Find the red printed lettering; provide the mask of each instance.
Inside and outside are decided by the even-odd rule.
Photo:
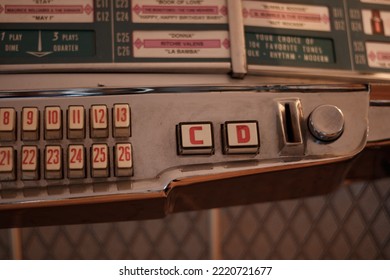
[[[36,156],[36,150],[34,148],[28,149],[27,148],[23,150],[23,160],[22,164],[25,165],[33,165],[35,164]]]
[[[5,166],[10,165],[11,159],[11,154],[9,149],[5,150],[2,150],[0,153],[0,166]]]
[[[101,108],[97,109],[94,110],[95,115],[94,113],[94,119],[95,123],[104,124],[105,122],[105,110]]]
[[[93,150],[94,155],[95,155],[93,160],[95,164],[96,163],[102,163],[106,162],[106,148],[104,147],[94,147]]]
[[[119,161],[123,162],[127,162],[131,160],[130,146],[120,146],[118,147],[119,151]]]
[[[50,165],[57,165],[59,163],[60,159],[60,150],[56,148],[52,149],[48,149],[48,153],[47,164]]]
[[[202,140],[197,140],[195,134],[196,131],[200,131],[203,130],[202,126],[194,126],[189,129],[190,139],[191,144],[196,145],[200,145],[204,144],[204,141]]]
[[[32,125],[34,120],[34,112],[32,110],[28,110],[30,111],[27,111],[27,122],[26,120],[27,125]]]
[[[4,125],[8,125],[10,122],[10,112],[8,111],[4,111],[3,118],[3,123]]]
[[[128,116],[127,109],[124,107],[118,107],[117,110],[116,114],[117,118],[117,122],[126,122],[127,120],[127,114]]]
[[[59,120],[59,112],[56,110],[49,110],[48,113],[48,124],[50,125],[54,125],[58,124]]]
[[[70,150],[70,162],[71,164],[82,163],[83,158],[82,155],[82,148],[73,148],[73,146]]]
[[[72,120],[71,123],[74,124],[80,124],[81,122],[81,111],[78,109],[74,109],[73,112],[72,116]]]
[[[240,143],[248,143],[250,140],[250,130],[248,126],[246,125],[238,125],[236,126],[237,138],[237,142]]]

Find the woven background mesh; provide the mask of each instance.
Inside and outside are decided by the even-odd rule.
[[[390,178],[345,186],[333,193],[326,196],[259,204],[221,209],[219,227],[220,236],[218,245],[211,238],[210,211],[203,211],[174,214],[160,220],[134,221],[129,222],[29,228],[22,229],[23,243],[23,258],[29,259],[212,259],[211,250],[212,245],[220,246],[221,258],[226,259],[390,259]],[[8,230],[0,230],[0,259],[11,258]]]

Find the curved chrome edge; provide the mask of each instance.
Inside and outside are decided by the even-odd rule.
[[[292,162],[277,162],[269,161],[267,162],[263,161],[259,162],[255,161],[251,161],[232,163],[230,167],[225,164],[216,165],[212,166],[210,165],[208,170],[195,171],[191,172],[182,172],[179,168],[169,171],[164,172],[160,177],[162,179],[167,177],[164,190],[168,195],[171,190],[174,187],[182,186],[188,184],[184,182],[190,183],[214,180],[227,179],[239,176],[245,176],[265,173],[270,172],[274,172],[294,169],[303,168],[311,166],[318,166],[322,165],[342,162],[351,159],[360,153],[364,149],[366,141],[364,140],[358,149],[352,153],[352,154],[340,157],[315,159],[308,159]],[[233,167],[235,164],[242,167]]]
[[[72,97],[114,95],[149,94],[185,93],[208,92],[229,92],[233,91],[238,92],[271,92],[286,93],[291,92],[310,93],[314,92],[318,93],[323,92],[349,92],[368,91],[368,84],[354,84],[306,85],[264,85],[232,86],[188,86],[166,87],[144,87],[122,88],[116,88],[112,87],[108,88],[102,87],[90,88],[58,89],[38,91],[40,90],[24,91],[0,91],[0,98],[24,98],[28,97],[32,98],[47,97]]]
[[[48,195],[44,198],[34,199],[34,197],[27,201],[12,201],[7,200],[7,203],[0,203],[0,211],[9,210],[33,208],[41,208],[57,206],[67,206],[85,204],[108,203],[122,201],[129,201],[157,198],[162,198],[166,199],[172,189],[201,182],[233,178],[239,176],[246,176],[265,173],[306,167],[310,166],[327,164],[344,161],[352,157],[344,157],[330,160],[306,161],[295,163],[290,163],[283,165],[265,164],[254,166],[237,168],[227,168],[223,166],[214,166],[208,170],[203,170],[183,172],[183,168],[173,168],[162,173],[155,179],[149,180],[145,180],[138,182],[132,182],[133,188],[129,191],[124,191],[113,194],[100,193],[69,196],[68,198],[62,198],[58,196],[50,196]],[[129,184],[129,182],[118,182],[114,184]],[[143,185],[149,186],[148,190],[141,186]]]
[[[106,72],[133,73],[137,72],[152,73],[216,73],[226,74],[231,71],[231,62],[145,62],[139,63],[133,62],[131,63],[81,63],[63,64],[59,63],[47,64],[8,64],[0,65],[0,73],[8,74],[9,73],[51,73],[55,72],[59,73],[68,72],[92,72],[97,73]]]
[[[18,200],[7,199],[0,204],[0,211],[12,209],[22,209],[34,207],[62,206],[76,204],[88,204],[138,200],[160,197],[168,198],[171,189],[202,182],[233,178],[239,176],[259,175],[265,173],[289,170],[335,163],[346,161],[357,155],[365,146],[365,140],[352,154],[340,157],[328,158],[313,158],[287,162],[270,160],[265,161],[256,160],[240,161],[228,163],[210,164],[202,164],[190,166],[179,166],[168,169],[160,173],[156,178],[152,179],[133,181],[123,181],[112,183],[118,189],[115,193],[111,192],[74,194],[68,195],[67,199],[57,195],[49,195],[44,187],[41,191],[46,193],[46,197],[39,197],[39,199],[33,197],[29,200],[22,201]],[[90,186],[97,186],[101,183],[90,184]],[[17,190],[16,192],[23,192],[23,190]],[[123,186],[124,190],[118,190]]]
[[[124,201],[130,201],[150,199],[159,198],[165,198],[166,196],[165,191],[149,191],[147,192],[134,192],[128,193],[106,194],[102,193],[101,195],[97,194],[93,195],[89,195],[64,198],[54,197],[50,196],[50,199],[33,199],[28,201],[16,202],[7,202],[7,204],[0,204],[0,212],[6,210],[18,209],[35,208],[40,208],[58,206],[67,206],[85,204],[83,205],[94,204],[100,204]]]
[[[248,74],[255,75],[270,75],[299,78],[303,77],[310,78],[316,78],[323,79],[330,78],[333,80],[347,81],[370,82],[389,82],[390,78],[390,73],[382,72],[376,72],[372,73],[342,70],[314,68],[294,67],[272,66],[248,65]]]
[[[232,64],[232,62],[220,62],[145,62],[139,63],[135,62],[129,63],[103,63],[43,64],[8,64],[0,65],[0,73],[6,74],[27,73],[49,73],[80,72],[105,73],[109,72],[122,73],[180,73],[199,74],[216,73],[225,74],[232,73]],[[305,77],[325,79],[328,78],[344,81],[387,82],[390,80],[390,73],[386,72],[363,72],[343,70],[331,69],[314,68],[279,66],[265,66],[249,64],[245,69],[241,64],[239,71],[252,75],[290,77],[295,77],[300,78]],[[233,70],[238,71],[238,68]]]

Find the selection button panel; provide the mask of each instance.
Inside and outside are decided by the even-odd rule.
[[[6,185],[17,188],[36,187],[61,184],[60,180],[76,179],[76,182],[93,182],[95,178],[104,178],[108,181],[115,181],[115,177],[132,177],[134,172],[132,152],[134,148],[130,142],[131,132],[131,109],[128,103],[117,102],[109,104],[94,104],[78,103],[74,100],[66,104],[53,104],[51,99],[49,104],[39,104],[26,102],[20,106],[1,104],[5,107],[0,107],[0,190],[3,182],[16,181],[15,185]]]

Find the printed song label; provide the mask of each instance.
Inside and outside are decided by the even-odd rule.
[[[381,43],[367,42],[366,45],[366,49],[368,61],[368,65],[373,68],[377,68],[390,69],[390,43]]]
[[[162,58],[230,58],[230,45],[228,31],[135,31],[133,34],[133,42],[134,56],[137,57]]]
[[[227,23],[227,7],[226,0],[216,0],[212,1],[198,0],[193,1],[171,0],[164,1],[154,0],[132,0],[132,16],[133,22],[142,23],[180,23],[203,24],[222,24]]]
[[[17,0],[19,1],[11,0],[0,0],[0,22],[3,23],[88,23],[94,21],[94,5],[93,0]]]
[[[331,31],[330,18],[328,7],[319,6],[287,4],[269,2],[249,1],[243,1],[243,13],[245,25],[261,27],[266,27],[290,29],[317,31]]]

